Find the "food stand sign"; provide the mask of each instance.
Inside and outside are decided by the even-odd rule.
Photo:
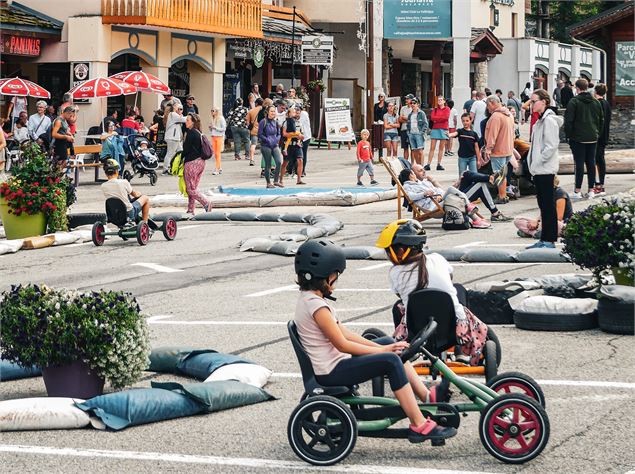
[[[71,86],[74,87],[87,80],[90,79],[90,62],[76,62],[71,64]],[[82,103],[84,104],[89,103],[92,101],[89,99],[74,99],[72,103]]]
[[[615,42],[615,96],[635,96],[635,42]]]
[[[37,38],[3,34],[1,35],[0,50],[0,54],[23,56],[36,57],[40,55],[41,51],[41,39]]]
[[[349,142],[354,141],[355,137],[352,125],[351,116],[350,99],[346,98],[324,98],[324,106],[326,133],[327,141],[332,142]]]
[[[384,38],[391,39],[438,39],[451,37],[452,0],[384,0]]]
[[[301,60],[302,64],[331,66],[333,63],[333,44],[334,46],[333,36],[318,36],[307,35],[302,36],[301,55]]]

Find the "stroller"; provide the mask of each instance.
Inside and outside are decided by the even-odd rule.
[[[131,162],[132,172],[128,170],[124,170],[123,174],[123,178],[130,181],[138,174],[140,177],[149,176],[151,186],[157,185],[158,176],[156,171],[159,165],[158,158],[152,145],[148,138],[141,135],[129,135],[125,137],[125,145],[127,153]]]

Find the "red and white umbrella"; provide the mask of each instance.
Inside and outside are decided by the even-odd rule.
[[[111,78],[98,77],[83,82],[72,88],[67,92],[75,99],[99,98],[133,94],[138,91],[136,87],[120,80]]]
[[[141,91],[149,91],[162,94],[166,94],[170,93],[170,88],[154,75],[146,73],[142,71],[126,71],[110,76],[110,78],[117,79],[125,82],[136,87]]]
[[[0,79],[0,95],[21,96],[28,96],[42,98],[51,98],[50,94],[47,90],[36,84],[27,80],[17,77],[13,78],[8,78]]]

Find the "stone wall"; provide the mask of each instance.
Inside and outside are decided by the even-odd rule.
[[[633,148],[635,145],[635,116],[633,108],[621,105],[614,108],[613,107],[608,148]]]
[[[483,91],[488,85],[488,69],[486,60],[475,64],[475,68],[474,75],[474,79],[475,85],[474,83],[475,90],[479,91]]]

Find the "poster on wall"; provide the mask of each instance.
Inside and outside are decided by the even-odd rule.
[[[384,38],[391,39],[428,39],[451,38],[452,0],[384,0]]]
[[[615,42],[615,96],[635,96],[635,42]]]
[[[76,62],[71,64],[71,88],[76,86],[90,78],[90,62]],[[72,103],[79,104],[86,104],[92,101],[89,99],[74,99]]]
[[[326,132],[327,141],[334,142],[351,142],[355,140],[354,130],[352,126],[351,115],[350,99],[346,98],[324,98],[324,108]]]
[[[386,104],[391,103],[395,104],[396,108],[395,109],[396,113],[398,114],[401,108],[401,97],[387,97],[385,100]]]

